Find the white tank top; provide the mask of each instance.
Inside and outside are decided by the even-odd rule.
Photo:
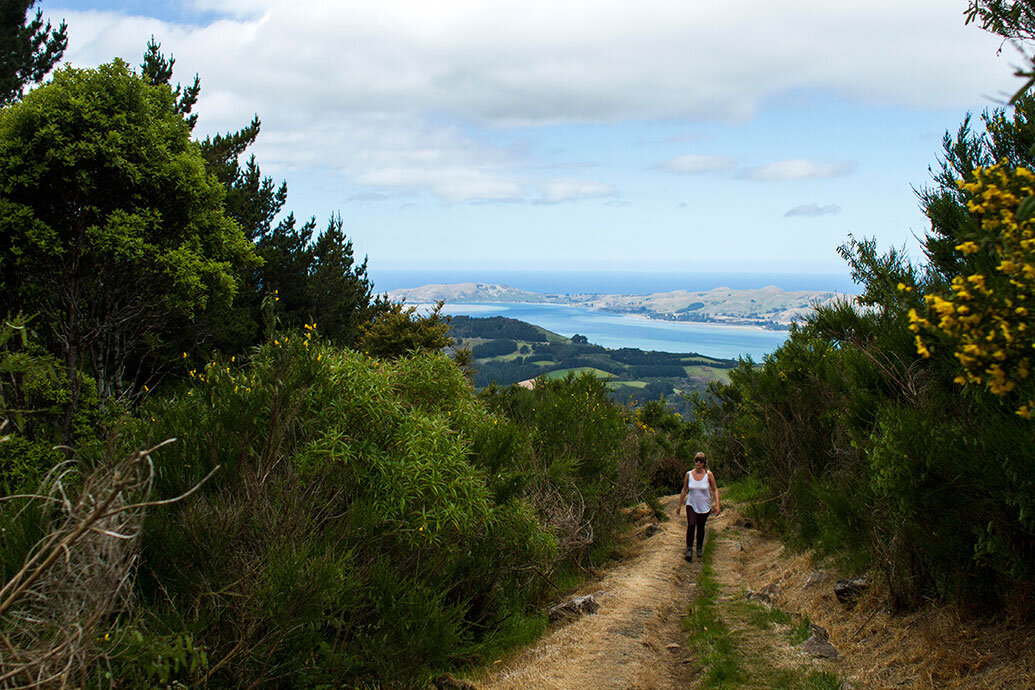
[[[708,513],[711,507],[710,490],[707,470],[702,480],[695,480],[692,471],[687,471],[687,482],[688,490],[686,498],[686,505],[696,513]]]

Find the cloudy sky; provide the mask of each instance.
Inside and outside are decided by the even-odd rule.
[[[372,269],[448,267],[844,273],[836,249],[850,233],[918,253],[915,237],[926,229],[912,189],[926,184],[945,129],[955,129],[966,112],[992,107],[1017,85],[1010,72],[1019,59],[1011,47],[963,22],[964,0],[464,0],[355,2],[343,0],[41,0],[45,15],[70,27],[66,62],[91,67],[119,56],[136,65],[151,34],[176,58],[175,82],[201,77],[198,135],[238,129],[258,113],[264,126],[254,152],[265,173],[288,181],[290,210],[303,217],[340,211],[359,254],[369,254]]]

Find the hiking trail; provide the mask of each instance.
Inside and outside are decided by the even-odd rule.
[[[711,543],[710,577],[715,586],[711,604],[724,629],[722,642],[732,646],[733,677],[719,683],[709,676],[719,670],[690,647],[684,621],[697,594],[702,561],[684,562],[685,519],[674,515],[676,495],[660,499],[670,519],[659,523],[653,536],[644,535],[654,516],[643,506],[630,538],[629,557],[612,565],[571,596],[596,595],[599,611],[553,625],[539,641],[492,664],[469,679],[478,690],[573,689],[660,690],[717,685],[748,688],[793,687],[861,689],[896,687],[929,688],[1035,688],[1035,625],[1029,622],[967,617],[949,605],[932,606],[910,613],[892,614],[880,592],[871,590],[852,605],[841,605],[834,596],[835,569],[808,553],[789,553],[780,541],[766,537],[742,521],[738,506],[726,500],[723,514],[708,518],[708,539]],[[822,627],[839,654],[835,659],[817,658],[805,653],[802,643],[811,623]]]
[[[598,613],[582,616],[571,622],[554,626],[536,643],[511,658],[495,664],[486,677],[476,681],[477,688],[499,690],[534,688],[568,689],[577,688],[655,688],[662,690],[686,687],[692,672],[693,658],[685,647],[685,634],[680,623],[694,594],[700,562],[687,563],[682,557],[685,539],[685,518],[673,516],[669,520],[659,523],[660,530],[651,537],[638,539],[633,556],[609,568],[601,578],[586,585],[577,594],[596,594],[600,607]],[[725,527],[728,515],[710,517],[708,525],[711,536]],[[677,495],[661,500],[666,512],[673,513]]]

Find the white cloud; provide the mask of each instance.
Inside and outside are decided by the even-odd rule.
[[[472,137],[455,122],[472,129],[574,123],[741,120],[750,117],[763,102],[799,90],[825,90],[858,102],[928,108],[961,107],[1015,86],[1006,57],[996,58],[998,40],[962,22],[967,0],[855,0],[833,3],[826,0],[733,0],[721,3],[644,0],[634,5],[583,0],[445,0],[439,2],[327,0],[182,0],[189,8],[225,17],[201,27],[107,12],[50,10],[53,20],[68,20],[70,43],[65,59],[77,65],[97,65],[119,55],[136,65],[152,33],[177,60],[175,78],[186,83],[198,72],[202,81],[199,134],[239,129],[257,112],[263,120],[263,134],[255,151],[266,170],[281,176],[298,167],[324,167],[352,183],[431,193],[449,202],[614,195],[602,182],[579,186],[561,180],[528,182],[528,171],[541,162]],[[841,164],[784,161],[744,172],[751,179],[807,179],[851,172]],[[730,168],[733,161],[719,156],[684,156],[668,161],[664,169],[688,173]]]
[[[470,201],[518,201],[524,197],[524,188],[520,182],[496,175],[483,173],[476,170],[460,168],[440,168],[436,169],[395,167],[367,171],[355,178],[357,183],[374,187],[389,188],[405,194],[416,194],[424,189],[448,204]]]
[[[543,181],[537,184],[542,193],[541,203],[558,203],[582,199],[606,197],[618,197],[618,190],[612,185],[590,180],[563,178]]]
[[[184,4],[196,11],[203,12],[213,12],[238,17],[259,17],[276,5],[276,0],[185,0]]]
[[[827,215],[835,215],[841,212],[842,208],[837,204],[821,205],[814,203],[810,203],[797,206],[787,211],[783,216],[788,217],[802,216],[805,217],[817,217]]]
[[[1009,89],[1008,58],[996,59],[997,39],[962,23],[965,0],[877,0],[831,3],[826,0],[787,0],[778,3],[744,0],[713,4],[644,0],[635,6],[589,0],[449,0],[433,3],[386,0],[376,3],[342,0],[190,0],[195,8],[222,11],[239,18],[197,27],[164,25],[156,21],[147,29],[130,19],[101,26],[77,12],[65,12],[72,28],[69,58],[77,62],[103,62],[125,47],[127,38],[141,45],[153,30],[189,71],[199,71],[211,89],[242,89],[266,103],[315,112],[388,112],[441,111],[492,123],[602,122],[633,118],[738,118],[750,114],[762,99],[797,89],[829,89],[860,101],[934,107],[966,106],[992,85]]]
[[[724,156],[688,154],[671,159],[660,165],[662,169],[672,172],[690,174],[699,174],[711,172],[723,172],[732,169],[736,163],[735,158]]]
[[[758,181],[792,181],[836,177],[851,174],[858,165],[854,162],[841,162],[821,163],[805,159],[790,159],[772,163],[762,166],[748,168],[742,171],[739,176],[748,179]]]
[[[595,181],[566,178],[540,180],[516,178],[472,168],[452,167],[439,167],[432,170],[419,167],[390,167],[363,172],[354,179],[359,184],[390,191],[378,193],[372,192],[354,195],[351,200],[364,202],[399,196],[417,195],[424,190],[447,204],[467,202],[497,202],[547,204],[556,204],[596,198],[612,198],[618,196],[618,190],[612,185]]]

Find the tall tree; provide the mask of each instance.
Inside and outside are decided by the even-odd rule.
[[[279,298],[277,310],[283,324],[290,327],[299,326],[307,322],[310,316],[311,297],[308,285],[314,259],[312,240],[317,221],[313,218],[298,226],[294,214],[290,214],[270,232],[258,240],[257,247],[258,254],[265,262],[257,272],[256,290],[266,293],[276,292]]]
[[[256,115],[249,124],[237,131],[209,136],[197,143],[209,171],[225,189],[225,214],[237,222],[250,242],[261,244],[270,240],[274,222],[286,203],[287,191],[286,183],[275,184],[271,177],[263,176],[253,155],[242,168],[241,159],[260,133],[261,122]],[[168,344],[170,350],[197,352],[198,358],[206,358],[211,350],[238,352],[257,342],[260,330],[261,286],[269,282],[261,265],[239,267],[244,282],[229,308],[219,306],[183,320],[178,330],[179,336]],[[200,80],[196,74],[190,87],[172,86],[175,58],[162,54],[160,44],[153,36],[147,45],[141,67],[141,75],[152,84],[170,85],[176,102],[176,111],[184,117],[189,127],[194,127],[198,115],[192,111],[200,92]],[[265,264],[275,273],[279,269],[268,260],[281,261],[282,251],[264,252]],[[289,263],[305,265],[301,276],[307,275],[310,256],[288,258]]]
[[[198,144],[210,170],[226,189],[226,213],[241,226],[250,241],[257,241],[271,231],[274,219],[279,215],[286,201],[287,189],[285,181],[278,186],[269,176],[263,176],[252,155],[243,168],[240,159],[257,138],[261,128],[261,122],[256,114],[249,124],[238,131],[207,137]],[[176,60],[173,56],[166,57],[161,51],[161,44],[153,35],[147,44],[141,68],[141,76],[153,85],[169,85],[173,92],[176,112],[183,116],[192,131],[198,118],[193,110],[200,93],[200,79],[196,74],[191,86],[185,87],[178,83],[173,89],[172,80]]]
[[[365,258],[361,264],[355,264],[352,242],[345,236],[341,215],[335,215],[330,218],[327,228],[317,238],[313,247],[313,262],[308,283],[310,318],[318,323],[320,333],[340,345],[354,346],[359,340],[361,326],[370,319],[370,307],[372,296],[372,284],[367,276],[367,262]]]
[[[968,0],[968,6],[965,14],[967,23],[978,22],[983,29],[1000,36],[1013,44],[1028,60],[1030,64],[1028,69],[1018,69],[1014,74],[1026,80],[1012,98],[1014,102],[1035,84],[1035,55],[1030,50],[1035,40],[1035,2],[1031,0]]]
[[[298,226],[293,213],[277,222],[287,200],[287,184],[263,175],[253,155],[242,163],[243,156],[259,135],[262,123],[256,115],[248,125],[237,131],[210,136],[198,143],[208,169],[225,188],[225,211],[242,229],[246,238],[254,244],[261,262],[242,272],[244,283],[229,309],[210,310],[182,324],[180,339],[184,352],[197,345],[203,350],[239,351],[257,342],[264,319],[262,300],[277,292],[276,316],[281,326],[291,328],[317,320],[322,334],[343,345],[357,344],[361,326],[387,306],[383,300],[372,301],[372,285],[366,274],[366,262],[356,265],[351,241],[346,238],[340,216],[331,217],[327,229],[314,240],[315,217]],[[158,41],[151,37],[141,67],[144,77],[152,83],[171,85],[175,60],[162,55]],[[193,107],[200,89],[197,76],[192,87],[173,89],[178,111],[193,126]]]
[[[171,80],[175,59],[171,57],[166,59],[160,50],[161,44],[152,36],[147,45],[141,69],[141,75],[152,85],[171,84]],[[200,79],[196,73],[193,84],[185,88],[178,83],[173,91],[177,113],[183,116],[192,131],[197,121],[197,114],[192,114],[193,107],[196,103],[200,92]]]
[[[94,376],[101,399],[117,398],[135,384],[133,366],[162,345],[179,317],[189,317],[215,303],[229,304],[239,284],[234,268],[256,264],[253,247],[223,209],[224,189],[208,171],[168,86],[153,86],[132,72],[127,64],[118,60],[95,69],[63,69],[47,84],[29,93],[23,101],[0,111],[0,272],[4,277],[0,289],[5,306],[40,314],[50,327],[53,348],[60,352],[73,382],[81,369]]]
[[[61,57],[67,46],[67,28],[64,22],[55,30],[49,21],[44,23],[41,10],[37,11],[34,19],[27,21],[28,12],[38,0],[0,0],[0,107],[20,98],[25,87],[40,82]]]

